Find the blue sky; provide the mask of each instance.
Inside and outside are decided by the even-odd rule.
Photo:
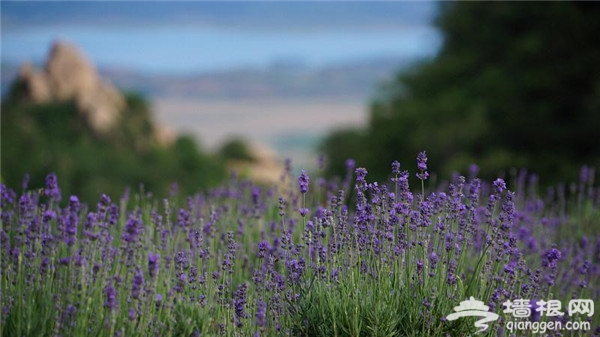
[[[99,66],[120,67],[153,74],[186,74],[247,67],[266,67],[274,62],[291,60],[309,66],[319,66],[380,57],[396,57],[409,59],[434,55],[442,41],[432,22],[438,4],[431,2],[237,2],[88,2],[6,2],[2,1],[2,62],[18,63],[26,60],[42,62],[52,41],[59,38],[75,43]]]

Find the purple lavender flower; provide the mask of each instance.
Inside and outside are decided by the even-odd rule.
[[[47,272],[49,264],[49,260],[48,257],[44,257],[40,265],[40,274],[44,275]]]
[[[128,316],[129,320],[131,320],[131,321],[135,320],[137,316],[135,310],[136,309],[130,308],[129,307]]]
[[[184,209],[180,209],[177,218],[177,222],[178,226],[185,228],[189,227],[190,225],[190,212],[189,212]]]
[[[505,200],[502,205],[502,213],[499,218],[501,222],[501,227],[503,230],[507,230],[512,227],[515,212],[514,197],[515,199],[514,193],[508,191],[506,194]]]
[[[420,274],[421,274],[421,273],[423,269],[424,264],[423,263],[421,260],[417,259],[416,261],[417,273]]]
[[[99,207],[97,208],[107,208],[112,203],[111,199],[108,195],[104,194],[102,194],[100,199],[100,203],[98,205]]]
[[[305,266],[305,264],[304,260],[298,260],[294,259],[285,263],[288,270],[290,279],[293,283],[297,283],[304,270]],[[320,255],[323,261],[324,259],[325,261],[325,256],[319,251]],[[323,247],[319,247],[323,249],[325,248]]]
[[[304,217],[309,213],[309,209],[307,208],[301,208],[300,207],[299,212],[302,217]]]
[[[503,179],[499,178],[497,178],[493,183],[495,190],[496,194],[501,194],[505,189],[506,191],[506,185]]]
[[[94,227],[96,223],[96,220],[97,216],[95,213],[91,212],[87,215],[84,225],[84,228],[83,232],[84,236],[88,238],[90,240],[94,240],[98,238],[98,234],[94,233]]]
[[[74,257],[75,265],[77,266],[81,266],[86,265],[87,261],[85,255],[82,255],[82,250],[80,249]]]
[[[269,252],[271,248],[269,244],[266,240],[262,240],[258,245],[258,252],[257,256],[260,258],[265,258]]]
[[[106,226],[105,219],[110,210],[111,204],[112,202],[110,197],[105,194],[101,194],[100,200],[97,205],[96,219],[100,222],[100,226],[104,228],[106,228]],[[92,214],[91,211],[90,214]]]
[[[186,252],[182,251],[178,252],[177,252],[175,259],[176,265],[179,269],[186,269],[189,267],[188,260],[188,256]]]
[[[456,260],[450,260],[448,263],[447,282],[448,285],[452,285],[456,284],[457,280],[457,278],[455,274],[457,268],[457,264]]]
[[[261,299],[258,304],[257,306],[256,319],[256,325],[261,328],[262,328],[266,327],[267,323],[266,316],[266,303]]]
[[[431,266],[432,269],[435,268],[439,260],[439,258],[435,251],[434,251],[429,255],[429,259]]]
[[[303,169],[298,179],[299,188],[301,193],[304,194],[308,192],[309,182],[309,177]]]
[[[456,277],[454,273],[448,272],[447,277],[447,283],[448,285],[452,285],[456,284]]]
[[[254,186],[252,189],[252,200],[254,205],[258,205],[260,200],[261,188],[257,186]]]
[[[137,299],[139,298],[142,286],[144,282],[144,277],[142,272],[139,268],[134,276],[132,283],[131,294],[132,298]]]
[[[44,194],[52,199],[56,201],[60,201],[61,197],[61,193],[59,188],[58,185],[58,181],[57,177],[55,173],[50,173],[46,178],[46,187],[44,191]]]
[[[207,305],[206,296],[202,294],[200,296],[199,294],[198,301],[202,307],[206,306]]]
[[[246,301],[247,303],[246,294],[247,286],[244,282],[235,292],[233,297],[235,314],[234,318],[238,327],[242,327],[241,319],[247,318],[247,314],[245,311]]]
[[[172,288],[178,293],[182,293],[184,290],[185,286],[187,282],[187,276],[185,273],[181,272],[177,272],[177,280],[175,286]]]
[[[473,163],[469,165],[469,176],[472,180],[473,179],[478,175],[480,169],[479,166]]]
[[[159,309],[162,304],[163,298],[162,294],[158,293],[157,293],[155,297],[155,304],[157,309]]]
[[[71,304],[69,304],[63,314],[64,315],[64,319],[70,327],[73,327],[75,324],[75,318],[77,310],[77,307]]]
[[[56,218],[57,214],[52,210],[46,210],[43,215],[43,220],[44,224],[46,224],[50,221]]]
[[[427,152],[423,151],[419,153],[417,157],[417,166],[418,170],[423,171],[427,170],[427,165],[426,163],[428,159],[427,158],[426,153]]]
[[[65,224],[65,243],[71,246],[76,242],[77,227],[79,220],[78,214],[80,206],[80,202],[76,196],[71,196],[69,200],[70,205],[69,214],[66,219]]]
[[[591,263],[589,260],[585,260],[582,265],[578,269],[581,275],[587,275],[589,272],[591,267]]]
[[[158,253],[154,254],[149,252],[148,257],[148,262],[149,274],[152,279],[158,275],[159,267],[159,262],[160,256]]]
[[[117,205],[113,204],[112,204],[109,209],[110,218],[109,219],[109,223],[110,225],[114,225],[117,223],[119,216],[119,208]]]
[[[400,169],[401,165],[400,164],[398,161],[394,161],[392,164],[392,174],[397,175],[400,173]]]
[[[355,167],[356,163],[354,159],[350,158],[345,161],[346,170],[351,172]]]
[[[104,305],[107,308],[112,311],[116,308],[117,302],[116,298],[117,296],[117,292],[116,290],[110,282],[104,289],[105,298],[106,298]]]
[[[554,268],[556,267],[556,263],[561,259],[561,253],[557,248],[553,248],[549,250],[544,254],[544,258],[543,265],[547,267]]]
[[[0,184],[0,205],[3,209],[4,208],[13,203],[15,203],[14,202],[16,198],[16,194],[13,190],[9,188],[4,184]]]
[[[59,259],[59,264],[62,265],[66,266],[69,265],[71,258],[69,257],[64,257]]]
[[[7,188],[4,184],[0,184],[0,218],[3,222],[7,224],[11,222],[11,218],[14,216],[14,211],[10,210],[9,207],[12,203],[13,204],[16,198],[16,193],[11,189]]]
[[[516,263],[513,261],[508,264],[505,264],[504,267],[504,272],[513,276],[515,275],[515,271]]]
[[[283,217],[285,214],[286,201],[284,197],[280,196],[278,199],[279,204],[278,209],[279,207],[279,215]]]
[[[131,214],[125,225],[125,230],[122,235],[122,239],[127,242],[130,243],[135,241],[140,233],[141,221],[138,219],[132,214]]]
[[[427,158],[426,153],[427,152],[423,151],[418,154],[417,159],[417,167],[421,172],[417,173],[416,175],[420,180],[424,180],[428,179],[429,175],[428,171],[427,170]]]
[[[356,176],[357,178],[357,182],[364,182],[367,174],[369,172],[364,168],[357,168],[355,171]]]

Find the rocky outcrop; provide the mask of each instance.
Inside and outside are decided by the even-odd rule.
[[[76,102],[78,109],[85,117],[94,131],[103,134],[112,128],[118,121],[119,115],[126,105],[123,95],[113,86],[99,76],[95,68],[83,54],[74,46],[63,41],[57,41],[53,45],[43,70],[36,69],[30,64],[24,64],[20,70],[19,79],[24,84],[25,94],[32,102],[37,103],[72,100]]]

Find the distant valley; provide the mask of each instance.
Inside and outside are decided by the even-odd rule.
[[[358,126],[365,123],[368,115],[367,106],[378,88],[400,70],[408,67],[416,61],[390,58],[382,58],[314,68],[293,62],[280,61],[266,68],[249,68],[190,75],[148,75],[126,69],[99,67],[101,75],[123,90],[141,93],[153,103],[152,109],[159,121],[178,131],[193,134],[206,148],[215,149],[230,137],[239,136],[274,151],[281,157],[292,157],[298,165],[305,167],[315,165],[315,150],[320,140],[329,130],[344,126]],[[3,95],[19,71],[17,65],[2,64],[2,89]]]
[[[294,98],[312,99],[317,98],[345,97],[367,101],[374,93],[377,87],[390,78],[398,71],[412,65],[417,60],[382,57],[378,59],[362,60],[321,67],[310,67],[298,62],[284,60],[276,62],[265,68],[242,68],[188,75],[151,75],[116,67],[99,67],[100,74],[123,90],[139,92],[151,99],[160,98],[202,98],[236,100],[259,99]],[[18,72],[18,65],[5,63],[2,66],[2,92],[4,93]]]

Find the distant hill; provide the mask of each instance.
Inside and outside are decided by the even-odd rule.
[[[175,97],[194,98],[256,99],[267,98],[325,98],[334,97],[339,98],[350,97],[367,101],[380,85],[399,70],[404,69],[419,61],[415,59],[382,58],[356,61],[322,67],[310,67],[290,62],[278,62],[267,68],[242,68],[216,72],[184,76],[178,75],[149,75],[121,68],[100,68],[99,73],[123,90],[138,92],[153,98]],[[2,83],[3,93],[18,73],[18,65],[4,63],[2,67]]]

